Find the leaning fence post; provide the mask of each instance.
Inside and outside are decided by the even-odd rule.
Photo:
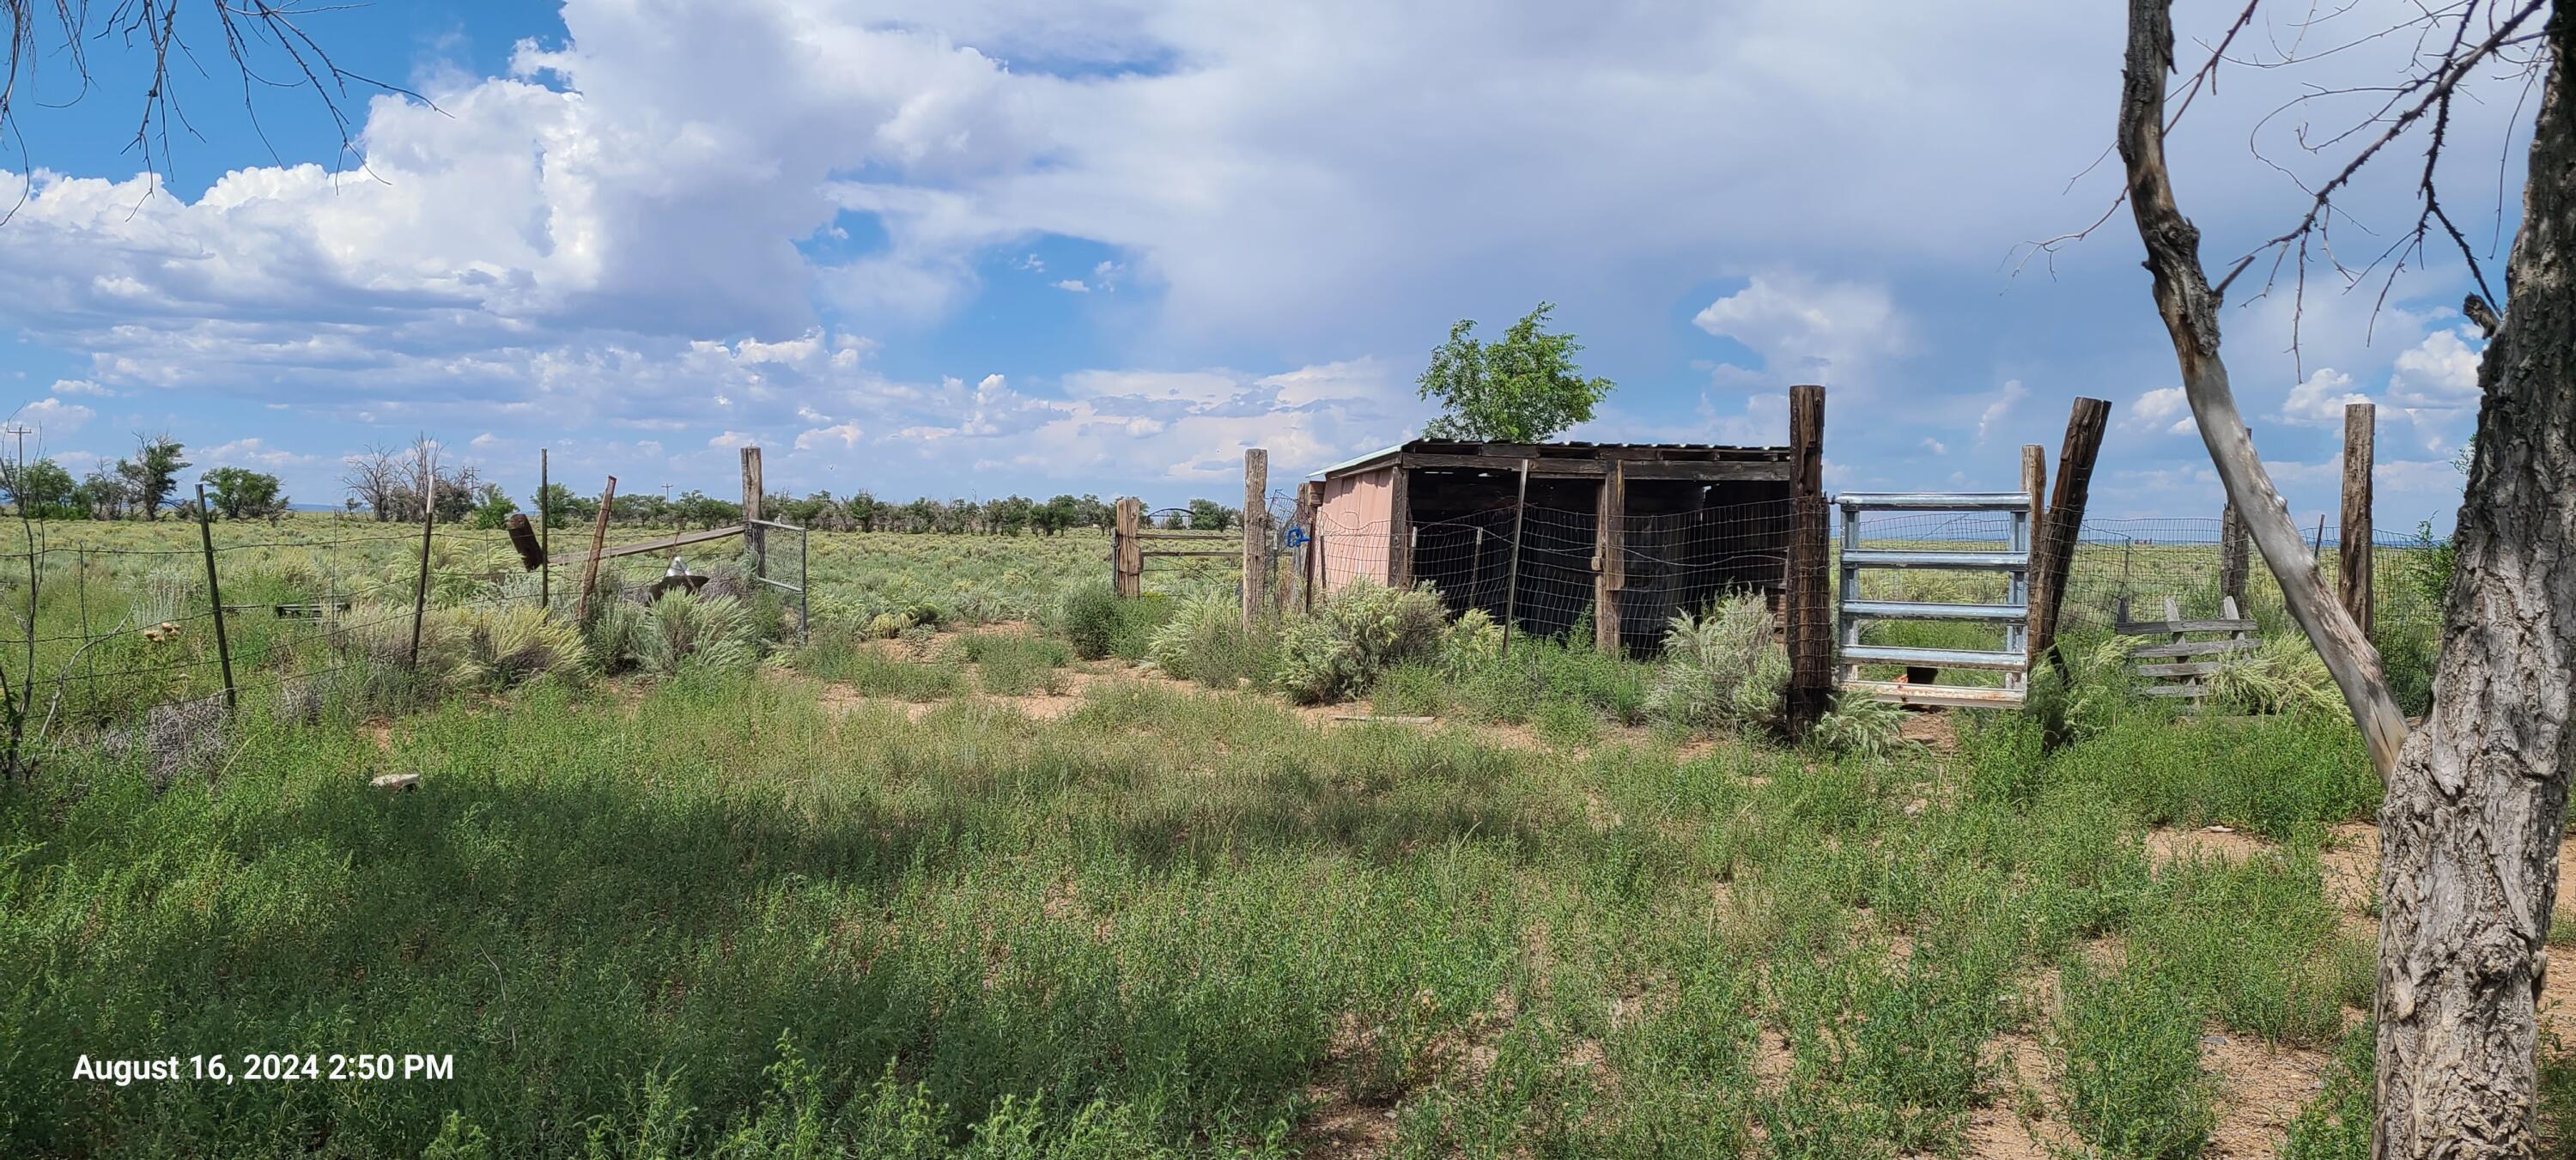
[[[1293,527],[1303,534],[1303,541],[1299,544],[1295,564],[1297,571],[1292,585],[1283,592],[1282,611],[1301,603],[1310,610],[1314,575],[1314,545],[1318,484],[1305,481],[1297,489]]]
[[[205,495],[204,484],[196,484],[197,502],[202,544],[220,666],[228,710],[237,708],[237,692],[230,660],[227,631],[210,528],[210,514]]]
[[[1788,734],[1798,736],[1827,710],[1834,687],[1831,597],[1828,587],[1828,519],[1822,475],[1822,452],[1825,394],[1820,385],[1794,385],[1790,395],[1790,482],[1792,517],[1783,600],[1786,645],[1791,667],[1786,699]]]
[[[577,598],[575,624],[587,624],[587,609],[596,581],[601,553],[604,549],[604,540],[616,491],[617,478],[612,475],[607,477],[595,522],[589,552],[584,564],[581,585]]]
[[[2044,524],[2028,567],[2031,578],[2027,665],[2032,674],[2054,648],[2059,614],[2089,492],[2089,482],[2107,424],[2110,406],[2106,400],[2080,397],[2073,402],[2061,452],[2061,458]]]
[[[423,498],[424,531],[415,597],[415,607],[409,653],[409,665],[417,667],[423,628],[435,516],[435,456],[428,461]]]

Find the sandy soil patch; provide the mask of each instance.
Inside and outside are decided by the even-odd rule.
[[[2260,838],[2225,825],[2212,825],[2195,829],[2183,830],[2160,827],[2149,831],[2146,837],[2146,848],[2151,865],[2159,867],[2172,863],[2195,860],[2237,862],[2245,860],[2271,848],[2271,844]]]
[[[2202,1062],[2216,1078],[2218,1122],[2212,1132],[2209,1154],[2239,1160],[2268,1160],[2278,1154],[2288,1127],[2300,1110],[2322,1090],[2331,1058],[2323,1051],[2275,1046],[2253,1036],[2215,1030],[2203,1036]]]

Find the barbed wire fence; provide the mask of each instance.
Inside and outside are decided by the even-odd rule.
[[[412,651],[413,626],[431,610],[539,605],[540,580],[520,571],[500,531],[381,524],[335,515],[321,534],[289,534],[261,523],[170,521],[166,546],[98,542],[87,520],[65,525],[25,520],[19,550],[0,552],[0,673],[5,673],[9,765],[22,769],[32,755],[80,736],[128,745],[138,734],[151,742],[158,767],[247,698],[274,697],[289,688]]]
[[[582,555],[557,526],[552,557],[529,569],[505,529],[379,522],[334,512],[324,529],[234,521],[173,520],[149,536],[166,542],[137,544],[130,524],[110,544],[92,521],[24,521],[19,549],[0,552],[0,708],[6,708],[6,767],[15,771],[66,745],[97,742],[119,752],[141,745],[161,778],[201,756],[226,721],[245,703],[273,703],[284,716],[318,712],[324,682],[346,675],[410,674],[443,646],[442,631],[460,619],[513,609],[569,623],[578,604]],[[788,623],[803,630],[806,536],[800,528],[770,524],[766,566],[781,582],[763,587],[739,534],[686,549],[701,556],[690,591],[748,599],[765,587],[785,589]],[[662,593],[674,553],[661,550],[667,531],[619,527],[601,562],[594,592],[603,599],[643,603]]]

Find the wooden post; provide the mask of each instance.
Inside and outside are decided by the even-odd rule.
[[[1388,545],[1388,581],[1391,587],[1406,588],[1413,584],[1413,555],[1414,533],[1409,492],[1409,470],[1399,461],[1389,469],[1394,473],[1391,488],[1391,516]]]
[[[2090,479],[2107,424],[2111,404],[2101,399],[2078,397],[2072,405],[2053,492],[2030,559],[2031,593],[2027,643],[2031,672],[2053,652],[2059,612],[2088,497]]]
[[[2249,562],[2249,545],[2242,516],[2230,502],[2223,508],[2220,535],[2220,586],[2223,599],[2233,598],[2242,606],[2245,602],[2245,591]]]
[[[2018,650],[2024,659],[2023,672],[2006,676],[2005,686],[2027,689],[2030,666],[2028,607],[2031,599],[2033,575],[2027,565],[2034,557],[2033,550],[2046,514],[2046,467],[2044,446],[2029,443],[2021,448],[2021,481],[2028,505],[2023,529],[2014,546],[2024,553],[2025,571],[2010,582],[2010,595],[2025,607],[2024,619],[2019,625],[2006,625],[2005,651]]]
[[[1142,514],[1141,501],[1135,497],[1124,497],[1116,504],[1112,558],[1114,587],[1117,595],[1123,598],[1141,597],[1142,545],[1140,537]]]
[[[740,448],[743,520],[746,545],[755,558],[755,577],[767,576],[765,529],[758,523],[764,518],[763,507],[764,485],[762,469],[761,449],[755,445]]]
[[[1596,520],[1596,543],[1593,564],[1595,575],[1595,646],[1600,652],[1615,653],[1622,648],[1619,594],[1625,583],[1624,505],[1624,462],[1611,458],[1598,493]]]
[[[1795,385],[1790,394],[1790,470],[1792,521],[1783,599],[1784,632],[1791,670],[1786,699],[1788,733],[1797,737],[1829,707],[1834,684],[1828,537],[1829,522],[1822,479],[1822,452],[1825,394],[1821,385]]]
[[[1287,592],[1287,599],[1282,607],[1302,602],[1304,607],[1311,609],[1315,576],[1316,538],[1316,514],[1319,503],[1320,485],[1312,481],[1299,484],[1294,520],[1296,528],[1303,532],[1305,541],[1299,548],[1295,586]]]
[[[196,484],[196,490],[202,543],[220,667],[228,710],[237,708],[237,691],[230,662],[227,629],[211,537],[210,518],[203,482]]]
[[[2357,401],[2346,406],[2339,544],[2339,593],[2341,601],[2366,638],[2373,629],[2373,542],[2372,510],[2375,431],[2375,404]]]
[[[1268,559],[1269,534],[1267,506],[1267,451],[1261,448],[1249,448],[1244,451],[1244,505],[1242,511],[1241,607],[1246,627],[1252,627],[1269,615],[1270,597]]]
[[[596,581],[612,504],[616,494],[617,480],[612,474],[607,479],[601,498],[590,546],[590,551],[584,565],[581,584],[577,599],[576,624],[587,623],[587,610]]]
[[[1526,506],[1526,493],[1531,461],[1523,459],[1519,465],[1510,554],[1507,575],[1507,588],[1500,651],[1507,656],[1516,617],[1519,567]]]
[[[540,485],[537,495],[540,555],[544,562],[540,570],[540,609],[545,610],[550,608],[551,559],[550,555],[549,454],[548,449],[540,448]]]
[[[514,550],[522,560],[523,570],[540,570],[546,562],[542,546],[527,514],[514,512],[505,520],[505,530]]]
[[[2034,533],[2045,514],[2045,491],[2046,471],[2044,446],[2036,444],[2022,445],[2021,487],[2029,496],[2029,520]]]
[[[423,488],[424,528],[419,570],[416,583],[415,610],[409,652],[409,664],[416,668],[423,630],[435,518],[435,457],[433,452],[427,461]]]

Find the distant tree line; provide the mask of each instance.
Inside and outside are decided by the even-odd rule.
[[[1051,536],[1078,529],[1106,530],[1114,526],[1114,506],[1096,495],[937,500],[925,496],[904,502],[881,500],[864,490],[844,498],[819,490],[803,497],[774,492],[763,500],[768,518],[817,530]],[[158,519],[165,513],[194,519],[194,498],[179,498],[180,473],[190,466],[182,443],[166,435],[139,436],[133,456],[99,467],[79,481],[50,457],[25,464],[0,463],[0,498],[36,517],[54,519]],[[470,465],[440,463],[436,443],[423,434],[404,447],[375,445],[345,460],[346,511],[369,514],[376,522],[417,522],[433,507],[438,522],[495,530],[523,508],[503,488]],[[611,524],[680,529],[723,527],[743,520],[741,504],[692,489],[674,497],[648,493],[620,494],[611,502]],[[288,510],[289,499],[276,475],[228,465],[204,474],[211,514],[220,519],[275,518]],[[544,508],[555,528],[591,524],[598,515],[598,498],[557,483],[547,485]],[[1220,530],[1240,526],[1241,511],[1201,497],[1162,520],[1164,526]]]
[[[0,495],[9,506],[28,515],[46,519],[157,520],[166,513],[183,518],[195,518],[195,498],[179,496],[180,474],[190,466],[183,443],[165,434],[139,435],[133,455],[97,467],[77,480],[51,456],[25,463],[0,461]],[[227,519],[274,519],[288,510],[288,499],[277,476],[240,467],[221,467],[201,477],[208,490],[207,505],[216,516]]]

